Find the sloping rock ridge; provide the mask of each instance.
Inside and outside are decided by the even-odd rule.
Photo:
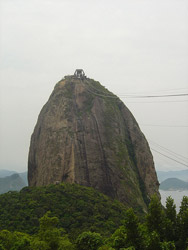
[[[154,166],[153,158],[148,144],[135,119],[128,109],[119,98],[111,93],[98,82],[88,78],[83,79],[79,79],[72,76],[67,76],[57,83],[48,101],[44,106],[41,111],[31,139],[28,163],[28,176],[29,186],[41,186],[61,182],[76,183],[82,185],[93,187],[103,193],[128,205],[142,210],[146,210],[150,197],[155,193],[159,194],[158,190],[159,186]]]

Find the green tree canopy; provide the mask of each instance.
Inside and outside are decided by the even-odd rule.
[[[76,241],[76,246],[78,250],[86,250],[90,249],[91,250],[95,250],[99,248],[103,244],[103,240],[100,234],[99,233],[91,232],[83,232],[83,233],[79,235]]]

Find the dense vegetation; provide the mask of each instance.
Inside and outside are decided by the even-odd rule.
[[[9,250],[71,250],[133,250],[188,250],[188,197],[184,197],[182,201],[179,213],[177,214],[173,199],[171,197],[167,198],[166,205],[164,209],[156,196],[153,196],[149,206],[148,212],[144,220],[140,221],[131,208],[126,210],[124,206],[118,202],[114,202],[105,196],[90,188],[82,187],[77,185],[64,184],[60,185],[51,185],[47,187],[33,188],[24,188],[20,193],[12,192],[0,196],[0,249]]]
[[[37,232],[39,227],[39,220],[47,211],[51,211],[52,215],[59,218],[59,226],[64,228],[71,237],[75,237],[80,233],[89,229],[96,232],[108,235],[112,233],[121,223],[125,216],[126,207],[118,201],[114,201],[94,189],[74,184],[63,183],[59,185],[50,185],[46,187],[25,187],[19,192],[10,192],[0,195],[0,230],[5,229],[12,231],[18,231],[26,233],[33,234]]]

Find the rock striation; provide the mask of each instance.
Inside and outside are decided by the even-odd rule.
[[[135,119],[128,109],[119,98],[110,92],[99,83],[89,78],[79,79],[72,76],[68,76],[57,83],[49,99],[40,112],[37,123],[31,138],[28,163],[28,176],[29,186],[40,186],[62,182],[75,183],[86,186],[91,186],[105,194],[126,204],[142,210],[146,210],[150,197],[155,193],[159,194],[158,190],[159,186],[154,166],[153,158],[148,144]]]

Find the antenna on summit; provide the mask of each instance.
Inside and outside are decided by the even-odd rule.
[[[85,74],[83,70],[84,69],[76,69],[74,75],[75,78],[84,79],[86,78]]]

